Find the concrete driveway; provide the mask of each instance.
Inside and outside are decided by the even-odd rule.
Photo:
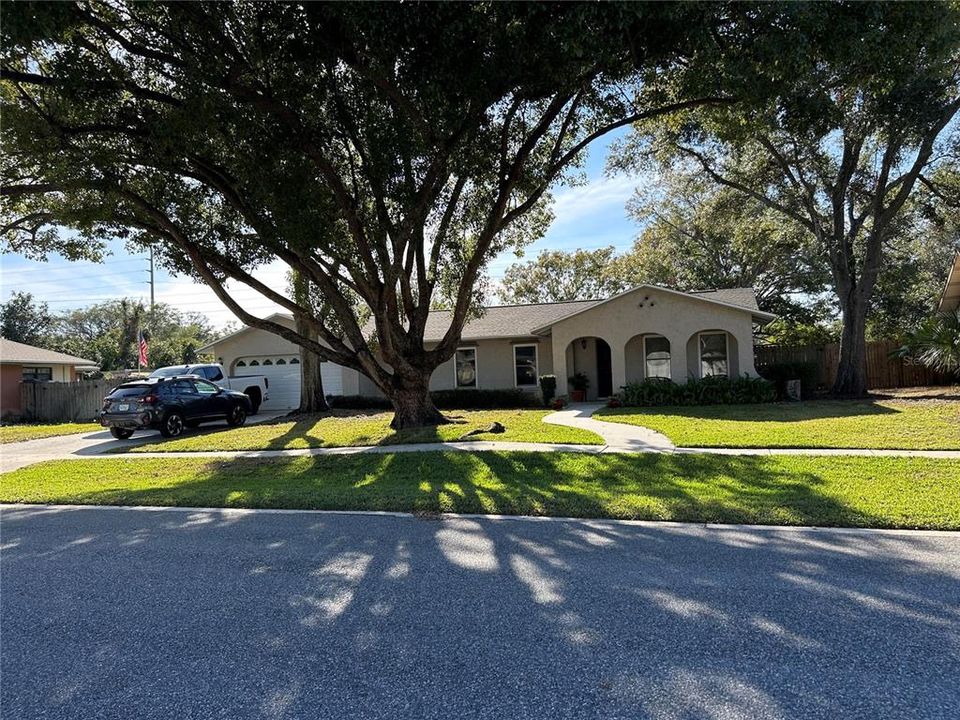
[[[86,433],[56,436],[14,443],[0,444],[0,473],[7,472],[39,462],[54,460],[98,455],[150,442],[155,442],[161,438],[159,431],[152,430],[136,432],[131,439],[123,440],[116,440],[107,429],[97,429]],[[284,415],[285,411],[274,413],[263,412],[247,419],[250,424],[268,421]],[[187,430],[187,433],[195,433],[217,428],[227,428],[226,421],[205,423],[199,430]]]
[[[488,518],[422,519],[401,516],[249,511],[17,508],[2,510],[2,708],[10,718],[671,718],[957,718],[960,706],[960,534],[721,527],[669,524]]]

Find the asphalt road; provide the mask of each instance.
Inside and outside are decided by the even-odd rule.
[[[103,509],[7,509],[2,510],[2,619],[2,714],[4,718],[671,718],[960,718],[960,534],[768,529],[512,519],[417,519],[396,516]]]

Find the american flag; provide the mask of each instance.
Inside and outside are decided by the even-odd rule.
[[[148,366],[148,347],[147,340],[142,330],[138,331],[138,364],[141,366]]]

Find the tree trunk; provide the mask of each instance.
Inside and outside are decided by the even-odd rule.
[[[398,378],[395,386],[388,396],[394,408],[394,417],[391,423],[391,428],[397,430],[444,424],[449,422],[434,405],[428,390],[430,373],[425,373],[421,378]]]
[[[321,360],[319,356],[304,347],[301,353],[301,393],[298,413],[312,413],[328,411],[329,407],[325,397],[322,381],[321,368]],[[297,332],[308,336],[310,335],[309,326],[297,319]]]
[[[837,375],[831,393],[834,397],[859,398],[867,395],[866,361],[866,347],[865,332],[867,304],[855,290],[845,296],[840,296],[843,326],[842,330]]]

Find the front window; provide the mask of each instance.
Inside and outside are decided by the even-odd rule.
[[[22,367],[22,375],[23,379],[42,381],[52,381],[52,367]]]
[[[666,337],[646,337],[644,341],[645,361],[645,378],[664,378],[669,379],[671,375],[671,367],[670,342]]]
[[[455,360],[456,388],[473,388],[477,387],[477,379],[476,348],[461,348],[456,351]]]
[[[538,368],[537,347],[533,345],[514,346],[515,374],[516,385],[519,387],[537,386],[538,380]]]
[[[728,376],[728,361],[727,338],[725,333],[700,334],[699,342],[701,365],[701,377],[718,376]]]

